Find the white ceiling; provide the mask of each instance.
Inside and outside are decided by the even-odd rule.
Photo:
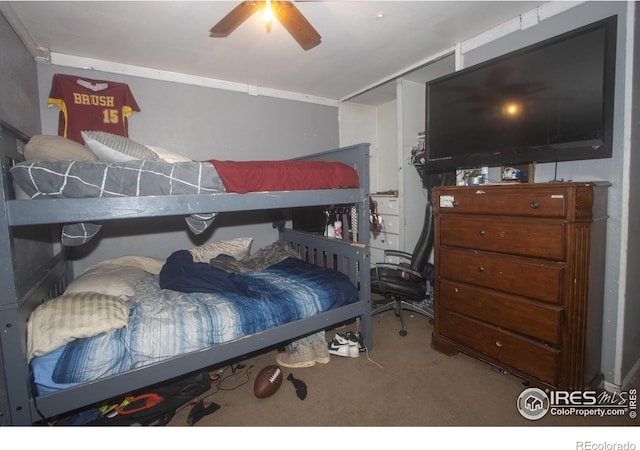
[[[85,58],[141,68],[160,70],[337,100],[348,98],[416,67],[464,41],[533,9],[544,2],[537,1],[296,1],[297,7],[322,36],[322,44],[305,52],[279,23],[274,23],[269,33],[256,13],[226,38],[209,38],[209,29],[239,3],[232,1],[89,1],[68,2],[46,1],[12,1],[1,4],[1,8],[28,47],[48,49],[52,56],[58,55]],[[419,82],[422,74],[418,71],[412,75]]]

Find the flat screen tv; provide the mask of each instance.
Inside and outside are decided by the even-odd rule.
[[[613,107],[617,16],[612,17],[428,82],[426,92],[426,134],[425,171],[431,173],[488,166],[492,167],[514,164],[607,158],[612,156]]]

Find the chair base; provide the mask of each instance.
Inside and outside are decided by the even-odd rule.
[[[406,323],[403,312],[405,310],[411,311],[429,318],[430,318],[433,323],[434,316],[433,312],[419,307],[407,301],[400,299],[391,299],[393,300],[372,310],[372,316],[385,311],[394,310],[395,314],[400,318],[402,327],[399,333],[402,337],[407,335],[407,330]]]

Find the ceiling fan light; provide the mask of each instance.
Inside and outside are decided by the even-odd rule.
[[[275,19],[282,24],[285,29],[289,32],[304,50],[308,50],[316,46],[321,43],[321,37],[319,34],[297,8],[292,1],[276,0],[267,0],[263,1],[246,1],[242,2],[210,29],[210,37],[226,37],[241,24],[257,11],[260,11],[265,19],[267,32],[270,32],[272,23]],[[274,4],[276,9],[273,10]]]
[[[267,0],[263,11],[263,15],[265,22],[269,25],[271,24],[274,18],[274,14],[272,9],[270,0]]]

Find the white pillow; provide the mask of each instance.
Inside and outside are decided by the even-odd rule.
[[[68,160],[96,160],[98,157],[81,144],[65,137],[53,135],[33,135],[24,147],[24,156],[26,160],[43,160],[47,161]]]
[[[128,322],[129,307],[126,302],[116,297],[94,293],[78,293],[74,294],[66,294],[39,305],[31,314],[27,323],[27,353],[28,359],[48,353],[76,339],[90,337],[126,326]]]
[[[193,162],[193,160],[184,156],[161,147],[151,146],[145,144],[146,147],[152,151],[157,154],[158,158],[169,163],[188,162]]]
[[[202,262],[209,263],[210,260],[221,254],[224,254],[232,256],[238,260],[242,260],[249,255],[253,238],[247,237],[215,242],[192,248],[188,250],[193,256],[194,262]]]
[[[93,267],[97,267],[103,265],[112,265],[133,266],[152,274],[159,274],[166,260],[144,256],[136,255],[128,255],[126,256],[118,257],[102,261],[94,265]]]
[[[128,265],[101,263],[90,267],[70,283],[64,293],[73,293],[92,292],[114,296],[126,300],[134,294],[136,284],[149,273],[138,267]]]
[[[105,132],[95,131],[80,131],[85,142],[85,146],[91,150],[98,158],[99,160],[113,162],[120,162],[134,160],[159,160],[158,155],[145,146],[125,137]]]

